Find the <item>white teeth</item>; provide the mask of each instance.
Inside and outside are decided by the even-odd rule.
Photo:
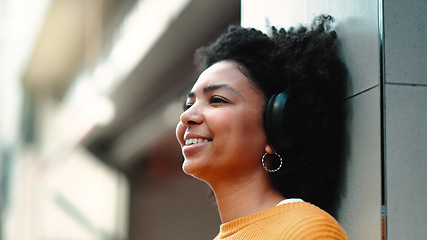
[[[189,145],[199,143],[205,143],[209,141],[207,139],[195,138],[190,138],[192,139],[188,139],[185,141],[185,145]]]

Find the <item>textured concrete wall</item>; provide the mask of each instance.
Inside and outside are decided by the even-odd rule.
[[[387,240],[404,239],[425,239],[427,235],[427,172],[427,73],[426,69],[427,59],[427,46],[426,42],[427,32],[426,22],[427,2],[423,0],[409,0],[405,1],[393,0],[386,0],[384,4],[384,31],[385,75],[384,94],[385,116],[384,122],[385,130],[385,182],[386,194]]]

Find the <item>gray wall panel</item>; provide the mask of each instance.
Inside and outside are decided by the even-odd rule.
[[[386,85],[386,153],[387,207],[387,218],[388,240],[415,239],[426,239],[427,231],[427,160],[427,86]]]
[[[397,0],[388,0],[384,2],[384,26],[385,36],[386,82],[416,84],[427,84],[427,71],[425,71],[427,64],[427,46],[426,42],[427,34],[427,1],[423,0],[409,0],[405,1]]]
[[[380,133],[379,95],[379,86],[352,98],[347,101],[348,120],[346,125],[350,132],[346,149],[347,156],[346,171],[344,179],[344,185],[340,207],[338,213],[338,217],[339,221],[346,230],[351,240],[376,240],[381,239],[381,178]]]
[[[387,239],[391,240],[404,239],[426,239],[427,233],[427,140],[427,73],[426,69],[427,55],[426,33],[427,11],[427,0],[409,0],[405,1],[393,0],[384,1],[385,63],[385,155],[386,219]]]

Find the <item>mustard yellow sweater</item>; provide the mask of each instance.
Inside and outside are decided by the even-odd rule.
[[[247,216],[225,223],[220,226],[220,232],[214,240],[224,239],[229,240],[275,240],[279,239],[288,240],[309,240],[313,239],[320,240],[348,240],[346,233],[336,220],[329,214],[317,207],[309,203],[303,202],[298,202],[294,203],[289,203],[277,206],[262,212]]]

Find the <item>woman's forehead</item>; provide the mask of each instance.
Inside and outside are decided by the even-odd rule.
[[[237,64],[231,61],[223,61],[215,64],[206,69],[199,77],[192,89],[192,92],[198,92],[196,91],[206,92],[205,89],[224,87],[228,90],[236,92],[240,89],[243,89],[249,87],[250,81],[240,70]]]

